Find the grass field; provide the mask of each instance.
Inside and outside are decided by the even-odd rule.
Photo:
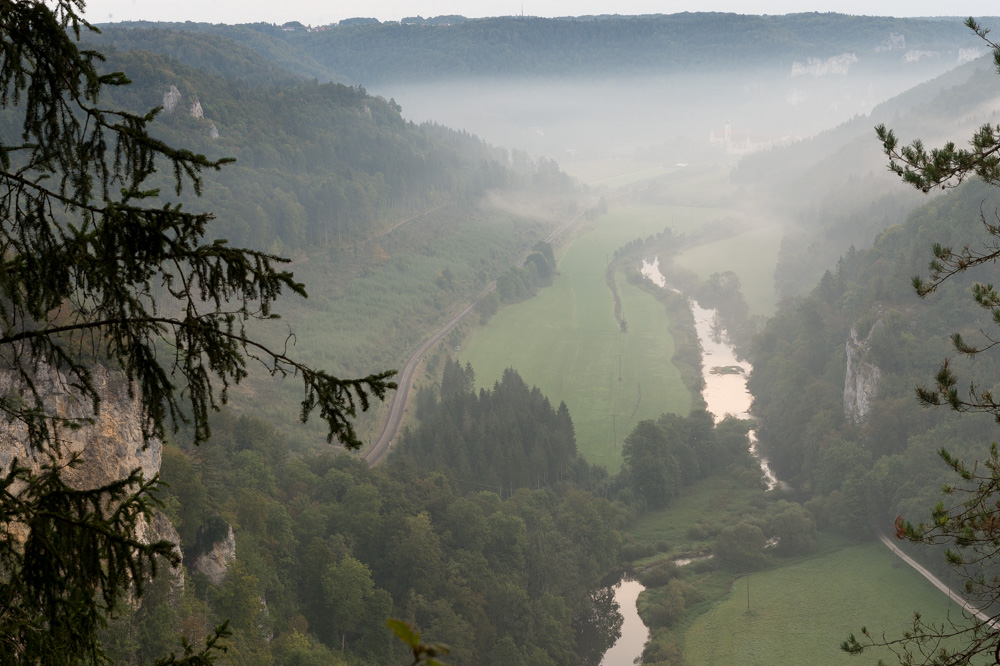
[[[926,620],[945,621],[948,612],[958,619],[961,611],[914,571],[903,564],[878,542],[871,542],[815,556],[791,565],[753,574],[750,579],[750,614],[747,614],[747,580],[743,577],[734,583],[727,598],[696,619],[685,634],[684,655],[687,666],[716,666],[720,664],[739,664],[743,666],[785,664],[855,665],[874,662],[880,657],[895,663],[888,652],[859,658],[841,652],[838,645],[852,632],[857,634],[863,625],[877,635],[900,636],[912,622],[913,612],[919,610]]]
[[[676,498],[666,509],[644,513],[629,527],[628,532],[638,543],[649,544],[664,542],[670,545],[673,555],[688,554],[710,548],[721,529],[740,520],[741,516],[754,513],[754,502],[760,502],[762,495],[761,489],[727,476],[713,476],[686,487],[680,497]],[[691,527],[697,525],[705,526],[701,536],[696,536]]]
[[[579,235],[562,255],[555,283],[528,301],[505,307],[465,343],[459,359],[474,365],[478,386],[491,386],[507,367],[515,367],[529,384],[537,385],[553,402],[566,401],[575,424],[578,449],[591,462],[605,465],[612,473],[620,468],[620,443],[638,420],[657,417],[664,412],[687,414],[692,400],[672,362],[673,342],[667,331],[668,321],[663,306],[648,294],[628,284],[621,275],[617,280],[629,333],[622,333],[614,317],[613,299],[604,277],[606,262],[616,249],[635,238],[659,232],[666,226],[692,228],[725,213],[719,209],[647,206],[616,209],[599,220],[593,229]]]
[[[752,314],[772,315],[776,309],[777,299],[774,289],[774,270],[777,264],[778,252],[783,231],[777,224],[749,229],[744,233],[694,247],[674,258],[676,264],[693,272],[703,280],[715,272],[734,271],[741,279],[743,292]]]
[[[610,187],[660,175],[668,171],[661,162],[647,161],[628,159],[604,159],[600,160],[572,161],[560,165],[566,173],[588,185],[606,185]]]

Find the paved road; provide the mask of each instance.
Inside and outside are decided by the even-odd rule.
[[[928,570],[906,554],[880,529],[875,528],[875,533],[884,544],[907,564],[914,569],[940,590],[946,594],[965,611],[975,616],[980,620],[992,624],[996,629],[996,624],[991,621],[989,616],[968,602]]]
[[[476,296],[468,305],[437,331],[414,352],[396,377],[397,387],[389,399],[389,413],[382,430],[372,449],[364,457],[370,467],[378,464],[388,453],[400,426],[405,408],[409,391],[415,371],[426,352],[437,343],[465,317],[474,310],[479,301],[495,289],[496,285],[495,280]],[[564,233],[582,218],[585,213],[581,213],[560,225],[546,238],[546,242],[551,242]]]

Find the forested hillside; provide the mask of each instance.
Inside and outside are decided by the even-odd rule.
[[[893,127],[904,140],[919,137],[933,146],[954,137],[970,135],[984,123],[995,122],[997,112],[993,103],[1000,93],[1000,81],[992,74],[986,57],[947,72],[875,107],[870,114],[858,117],[812,138],[744,157],[732,173],[733,182],[746,188],[747,195],[787,225],[774,281],[779,296],[795,296],[809,289],[850,247],[867,248],[882,230],[905,219],[906,215],[927,201],[925,196],[910,188],[901,187],[885,167],[885,158],[875,138],[874,126],[883,123]]]
[[[264,249],[291,250],[351,244],[383,232],[398,221],[429,208],[458,201],[470,204],[491,189],[552,188],[566,192],[571,185],[552,163],[539,163],[488,145],[470,135],[429,124],[418,126],[404,121],[396,104],[367,94],[363,88],[337,84],[295,83],[262,87],[224,79],[147,52],[116,53],[109,58],[106,68],[125,71],[134,83],[118,93],[113,101],[135,110],[165,106],[154,129],[167,141],[213,157],[233,157],[237,161],[209,179],[198,202],[188,197],[186,204],[217,212],[212,233],[235,244]]]
[[[139,620],[159,612],[157,630],[120,643],[119,660],[172,646],[176,629],[195,637],[204,624],[232,617],[231,663],[401,664],[402,647],[385,627],[385,617],[398,617],[416,624],[425,639],[449,644],[449,664],[560,664],[597,663],[577,645],[597,646],[596,659],[613,638],[614,617],[600,617],[590,593],[617,561],[621,526],[628,514],[586,490],[596,482],[585,473],[579,485],[551,479],[515,489],[492,487],[490,478],[445,465],[432,472],[420,470],[409,456],[399,456],[375,470],[353,457],[328,452],[305,457],[291,455],[285,443],[268,425],[256,419],[223,417],[216,421],[213,441],[202,449],[169,447],[164,453],[163,478],[170,485],[166,504],[182,536],[189,567],[234,525],[237,556],[218,585],[197,574],[184,589],[185,604],[154,601],[143,607]],[[513,382],[495,397],[497,407],[510,411],[534,397],[524,383]],[[570,424],[565,462],[569,468],[588,467],[576,458]],[[487,441],[468,437],[463,444],[472,452],[487,449]],[[506,423],[501,443],[511,445],[515,431]],[[443,399],[440,410],[451,410],[457,395]],[[470,422],[483,428],[490,419],[484,416]],[[128,631],[128,626],[115,626],[110,635]],[[549,408],[551,419],[566,420]]]
[[[810,13],[775,16],[753,16],[707,12],[642,16],[598,16],[558,19],[527,17],[506,17],[458,21],[452,24],[430,25],[422,22],[343,24],[316,32],[265,24],[230,27],[204,24],[123,24],[138,27],[156,25],[162,28],[219,34],[265,54],[297,52],[301,67],[288,58],[283,66],[316,77],[316,63],[351,82],[365,85],[461,77],[596,76],[626,71],[631,74],[780,63],[789,68],[794,60],[825,59],[855,50],[866,65],[902,68],[901,53],[907,49],[933,57],[953,60],[961,48],[977,46],[959,21],[884,18]]]
[[[280,311],[286,322],[265,328],[259,333],[273,345],[295,344],[298,356],[325,369],[365,373],[399,366],[451,309],[524,260],[529,249],[574,212],[580,192],[554,162],[491,146],[471,135],[434,124],[417,125],[403,119],[398,105],[356,87],[299,80],[234,44],[232,50],[215,38],[155,33],[178,42],[177,51],[189,54],[201,49],[212,73],[148,51],[109,51],[105,69],[125,71],[133,82],[106,95],[105,103],[138,111],[163,106],[151,130],[167,143],[218,158],[236,159],[204,180],[200,198],[189,188],[176,197],[167,172],[157,175],[161,201],[181,202],[187,210],[210,210],[215,218],[207,230],[210,237],[292,258],[296,277],[305,283],[310,300],[286,299]],[[242,410],[264,410],[273,423],[290,426],[298,419],[287,406],[299,399],[289,385],[276,385],[261,374],[250,391],[238,390],[233,397]],[[146,36],[119,46],[151,46],[156,39]],[[301,443],[316,437],[299,429],[293,436]],[[282,391],[292,403],[272,399]]]
[[[903,223],[890,226],[868,251],[849,251],[806,297],[789,302],[771,319],[751,350],[754,368],[748,385],[754,396],[753,409],[761,424],[758,433],[762,449],[770,456],[779,476],[795,487],[822,523],[861,536],[874,524],[886,529],[898,514],[912,520],[925,519],[940,497],[940,488],[953,475],[935,453],[941,446],[966,459],[982,459],[995,435],[994,419],[981,415],[957,415],[945,408],[929,409],[917,403],[915,386],[933,386],[941,360],[955,355],[948,336],[959,331],[972,341],[990,327],[989,316],[972,301],[969,289],[973,276],[957,276],[923,301],[912,292],[911,276],[925,274],[933,242],[948,247],[976,246],[986,240],[980,214],[992,217],[1000,202],[992,188],[973,181],[919,208]],[[952,357],[951,366],[964,383],[979,378],[991,385],[1000,368],[995,358],[984,355],[974,361]]]

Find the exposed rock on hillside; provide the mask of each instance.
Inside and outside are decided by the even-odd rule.
[[[209,551],[198,556],[191,567],[192,573],[200,573],[206,576],[214,585],[219,585],[224,582],[228,565],[236,559],[236,544],[233,529],[229,524],[227,535],[223,540],[214,543]]]
[[[881,377],[881,371],[870,359],[870,341],[874,332],[885,324],[878,318],[864,339],[859,339],[857,325],[852,326],[846,345],[847,365],[844,392],[844,411],[849,420],[857,424],[863,422],[871,407],[871,403],[876,394]]]
[[[172,113],[181,99],[182,95],[175,85],[171,85],[163,97],[162,106],[167,113]]]
[[[48,412],[72,419],[93,419],[93,423],[76,430],[60,429],[61,450],[56,462],[66,461],[74,454],[79,454],[81,465],[65,470],[64,477],[71,486],[82,489],[95,488],[126,477],[136,468],[140,468],[145,478],[151,478],[159,472],[163,444],[158,440],[144,442],[142,435],[142,413],[138,400],[129,394],[128,386],[123,377],[99,367],[92,370],[93,385],[102,399],[100,412],[94,417],[89,400],[81,399],[60,374],[43,365],[35,375],[36,386],[45,399]],[[0,470],[7,470],[15,458],[23,465],[38,472],[49,461],[46,455],[29,447],[26,428],[23,423],[0,421]],[[140,526],[139,537],[148,541],[167,540],[179,545],[179,536],[167,517],[157,512],[151,521]],[[9,395],[18,393],[17,376],[11,371],[0,372],[0,393]]]

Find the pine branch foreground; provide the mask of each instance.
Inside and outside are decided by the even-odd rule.
[[[0,0],[0,106],[6,119],[17,119],[19,138],[0,133],[0,337],[0,362],[19,374],[24,394],[0,399],[0,411],[29,424],[35,446],[57,442],[53,427],[64,422],[47,411],[33,379],[41,361],[66,376],[68,384],[100,408],[87,368],[97,359],[121,370],[140,399],[146,423],[144,438],[163,437],[168,427],[191,421],[196,444],[209,438],[208,412],[226,402],[230,386],[247,378],[247,360],[259,360],[272,375],[295,375],[303,380],[302,420],[317,411],[328,426],[328,440],[335,438],[351,449],[362,446],[350,419],[395,386],[388,371],[356,379],[343,379],[293,360],[284,350],[274,350],[251,338],[245,326],[249,321],[274,318],[271,306],[284,290],[305,296],[305,290],[283,266],[288,259],[205,239],[211,213],[189,213],[178,204],[151,205],[161,193],[145,184],[155,172],[170,168],[178,195],[185,185],[200,193],[203,170],[218,170],[232,159],[210,160],[202,155],[170,147],[148,134],[159,108],[142,116],[98,106],[102,88],[129,84],[123,73],[99,74],[100,54],[77,49],[81,30],[96,30],[80,18],[81,0],[63,0],[52,4]]]
[[[187,186],[200,194],[203,172],[217,170],[233,160],[215,160],[165,144],[148,133],[159,109],[140,115],[100,106],[101,90],[130,83],[124,73],[101,73],[102,55],[78,48],[81,33],[97,30],[82,18],[84,0],[0,0],[0,377],[7,389],[0,393],[0,409],[10,428],[25,431],[29,451],[37,463],[33,470],[14,459],[0,476],[0,664],[100,664],[109,662],[97,636],[109,619],[136,606],[145,585],[163,566],[180,562],[174,545],[166,541],[147,543],[135,535],[156,510],[158,478],[144,479],[138,469],[125,479],[93,489],[72,488],[62,474],[80,461],[61,452],[62,433],[90,424],[102,405],[89,368],[102,364],[126,377],[130,396],[141,405],[144,443],[190,422],[196,444],[209,439],[208,413],[226,402],[230,387],[248,377],[247,361],[260,361],[271,375],[296,376],[303,382],[302,421],[316,411],[328,426],[328,440],[336,439],[349,449],[362,446],[350,419],[395,387],[389,371],[346,380],[294,360],[285,349],[273,349],[250,336],[247,323],[275,318],[271,305],[284,291],[306,296],[281,257],[205,239],[212,214],[192,213],[164,200],[148,180],[158,172],[171,173],[176,196]],[[165,655],[157,664],[210,664],[223,650],[228,627],[221,625],[199,649],[185,643],[181,656]],[[57,414],[43,388],[52,377],[90,409],[90,416]]]
[[[1000,558],[1000,454],[994,442],[987,458],[969,466],[943,448],[937,453],[958,479],[942,489],[947,499],[933,507],[930,522],[914,524],[898,516],[895,525],[895,538],[921,544],[947,544],[945,559],[963,581],[962,593],[976,611],[966,610],[940,623],[928,621],[916,613],[911,628],[897,638],[861,629],[860,635],[850,635],[840,648],[851,654],[861,654],[873,648],[891,653],[900,665],[955,666],[970,664],[1000,664],[1000,579],[996,573]],[[1000,125],[985,124],[972,137],[967,148],[957,148],[953,142],[928,151],[918,139],[902,147],[893,132],[880,125],[875,131],[889,162],[889,167],[902,181],[925,192],[952,188],[975,176],[993,187],[1000,187]],[[966,246],[957,250],[937,244],[933,245],[928,279],[914,277],[912,283],[918,296],[927,297],[949,278],[1000,260],[1000,212],[987,216],[983,210],[979,215],[988,239],[977,250]],[[971,384],[964,398],[948,359],[944,361],[934,379],[934,386],[916,388],[918,401],[929,406],[945,405],[957,412],[979,412],[991,414],[1000,424],[1000,403],[990,390]],[[972,298],[1000,327],[1000,295],[990,283],[975,283],[972,288]],[[972,357],[990,350],[1000,342],[996,334],[983,333],[983,343],[970,344],[958,332],[951,336],[952,347],[960,354]],[[1000,75],[1000,44],[988,38],[989,30],[970,17],[965,24],[992,49],[996,72]]]

